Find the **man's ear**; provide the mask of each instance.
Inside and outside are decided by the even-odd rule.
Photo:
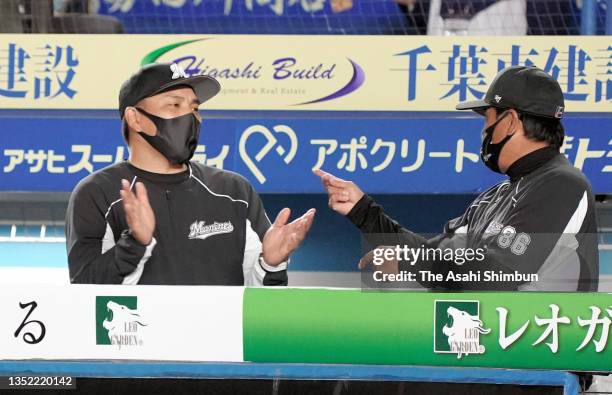
[[[124,113],[124,117],[125,121],[129,127],[133,130],[137,131],[141,131],[142,129],[140,122],[140,115],[137,110],[133,107],[127,107]]]
[[[521,121],[519,113],[514,109],[509,109],[509,116],[508,116],[510,124],[509,125],[507,135],[513,135],[517,132],[522,132],[522,121]]]

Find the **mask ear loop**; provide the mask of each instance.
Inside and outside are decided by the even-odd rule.
[[[132,106],[136,111],[137,112],[141,114],[144,112],[146,115],[146,111],[143,110],[138,107],[134,106]],[[144,131],[142,130],[136,130],[136,133],[144,133]],[[125,128],[127,128],[127,119],[124,119]]]
[[[134,106],[135,109],[140,113],[148,116],[150,115],[154,116],[154,115],[149,113],[145,110],[139,107]]]
[[[494,133],[495,129],[500,122],[510,113],[510,108],[501,108],[499,109],[503,111],[500,117],[496,119],[492,125],[495,125],[493,131]],[[520,117],[520,114],[517,110],[517,115],[518,113]],[[516,132],[514,132],[509,136],[511,136]]]
[[[159,118],[159,117],[153,114],[151,114],[145,110],[139,107],[134,106],[134,107],[139,113],[143,115],[151,121],[155,127],[155,135],[158,135],[158,127],[156,122],[151,118]],[[146,134],[142,129],[139,133],[143,133]]]
[[[508,114],[510,109],[508,108],[495,108],[503,111],[501,115],[490,125],[486,128],[486,130],[490,130],[490,133],[486,133],[485,137],[484,135],[484,139],[490,138],[489,139],[489,140],[487,144],[486,143],[487,146],[493,144],[493,135],[497,126]],[[504,138],[511,136],[510,137],[513,135],[506,135]]]
[[[203,120],[203,118],[201,114],[200,114],[198,110],[194,110],[193,115],[195,117],[199,124],[201,124]]]
[[[486,128],[488,129],[492,127],[493,127],[491,134],[495,133],[495,129],[499,123],[503,120],[503,118],[507,116],[509,109],[505,108],[504,109],[500,108],[498,109],[503,111],[501,115],[490,125]]]

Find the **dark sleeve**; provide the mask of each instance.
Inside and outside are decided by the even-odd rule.
[[[262,245],[264,237],[271,225],[270,221],[266,214],[262,201],[258,194],[249,184],[249,193],[247,218],[249,222],[247,229],[244,263],[247,267],[252,267],[252,271],[246,275],[250,278],[245,278],[245,285],[282,286],[286,286],[288,282],[287,270],[288,262],[283,262],[276,266],[266,264],[262,256]]]
[[[435,244],[435,240],[430,241],[421,235],[414,233],[403,227],[385,213],[382,206],[377,204],[369,195],[365,194],[361,198],[346,216],[362,233],[367,242],[373,247],[381,245],[407,245],[411,247],[417,247],[431,243]]]
[[[104,198],[102,191],[99,187],[90,181],[84,180],[75,188],[70,197],[66,215],[66,239],[70,279],[71,283],[121,284],[124,278],[134,271],[141,260],[145,255],[146,247],[141,245],[131,236],[127,230],[123,231],[115,244],[111,232],[111,239],[106,241],[114,244],[103,253],[103,243],[109,225],[105,218],[109,205]]]
[[[417,266],[442,275],[443,281],[420,281],[425,287],[456,290],[517,290],[528,283],[535,290],[577,290],[584,258],[580,256],[578,251],[586,217],[592,210],[589,189],[585,182],[576,177],[560,175],[551,177],[526,187],[531,188],[515,198],[509,212],[501,224],[494,222],[496,215],[481,220],[490,221],[486,233],[476,236],[468,232],[451,232],[438,238],[435,248],[443,254],[433,254],[433,259],[417,262],[414,266],[400,265],[401,270],[414,271]],[[486,278],[485,273],[494,273],[499,275],[538,274],[538,280],[534,282],[515,277],[507,281]],[[461,275],[480,273],[480,280],[456,281],[448,276],[450,272]],[[473,252],[472,259],[459,258],[458,252],[464,253],[468,250]],[[432,247],[433,243],[426,243],[425,247]],[[449,251],[454,252],[447,257]]]
[[[380,206],[365,195],[347,216],[364,234],[365,239],[374,245],[404,245],[415,248],[433,248],[444,252],[453,251],[452,260],[443,254],[432,254],[433,258],[409,266],[400,262],[400,270],[429,270],[436,274],[442,274],[444,280],[432,282],[419,281],[426,287],[459,290],[515,290],[526,281],[484,281],[484,272],[492,272],[500,274],[536,274],[546,262],[551,266],[557,281],[576,281],[580,273],[580,259],[576,252],[576,236],[579,232],[585,213],[593,208],[588,208],[588,189],[582,180],[572,176],[557,175],[549,178],[530,187],[512,207],[510,214],[498,228],[493,228],[476,240],[468,233],[450,232],[428,240],[405,229],[385,214]],[[450,271],[457,274],[463,274],[480,272],[482,281],[458,281],[446,280]],[[457,260],[457,251],[469,249],[483,259]],[[555,284],[548,284],[548,288],[554,289]]]
[[[365,194],[346,216],[360,230],[369,250],[374,249],[379,246],[398,246],[424,250],[437,248],[443,243],[447,242],[448,234],[437,235],[428,239],[403,227],[385,213],[382,206],[378,204],[369,196]],[[399,270],[405,272],[411,272],[416,274],[420,271],[429,271],[436,272],[446,267],[446,263],[433,260],[423,260],[412,264],[400,260],[399,265]],[[423,286],[430,288],[444,286],[444,284],[437,284],[422,280],[417,276],[418,282]]]

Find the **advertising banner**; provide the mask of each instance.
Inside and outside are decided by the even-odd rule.
[[[104,0],[90,3],[90,12],[113,16],[121,21],[126,32],[131,33],[210,33],[281,34],[290,32],[294,34],[403,34],[414,29],[400,5],[392,1],[366,0],[355,2],[348,0],[216,0],[209,1],[194,0]]]
[[[566,112],[612,112],[612,42],[609,37],[568,36],[564,37],[500,37],[485,44],[478,37],[378,36],[221,35],[192,36],[183,35],[0,35],[0,108],[69,109],[116,109],[118,93],[122,82],[142,65],[154,62],[175,62],[189,75],[203,74],[217,78],[223,87],[221,93],[204,106],[209,109],[222,110],[451,111],[458,102],[482,98],[488,85],[499,70],[512,65],[537,65],[558,80],[565,94]]]
[[[0,310],[4,317],[0,325],[0,359],[85,359],[201,361],[242,361],[242,305],[243,289],[239,287],[176,287],[150,286],[142,287],[73,285],[67,286],[16,286],[4,285],[0,302]]]
[[[282,290],[246,289],[244,303],[244,359],[256,362],[289,362],[447,366],[608,371],[612,368],[608,342],[610,322],[612,315],[612,298],[610,294],[511,293],[462,293],[376,292],[300,289]]]
[[[323,193],[319,178],[311,172],[318,167],[345,179],[352,180],[368,193],[453,193],[474,194],[487,189],[503,177],[487,169],[479,159],[483,118],[451,118],[423,116],[407,119],[354,118],[350,119],[319,118],[315,119],[297,118],[205,119],[198,147],[192,160],[240,173],[246,177],[259,193]],[[2,120],[2,141],[0,145],[0,191],[71,191],[78,181],[92,172],[127,158],[128,152],[120,132],[119,119],[87,117],[73,119],[43,118],[7,118]],[[584,172],[597,193],[612,193],[612,134],[610,118],[602,116],[570,117],[565,121],[566,137],[562,150],[572,164]]]
[[[0,323],[0,360],[143,360],[166,361],[318,363],[446,366],[605,371],[612,370],[612,361],[609,357],[609,329],[612,316],[612,295],[603,293],[471,293],[365,292],[360,290],[220,287],[72,285],[68,286],[8,286],[2,288],[0,304],[3,319]]]

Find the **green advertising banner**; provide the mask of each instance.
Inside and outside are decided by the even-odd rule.
[[[612,295],[602,293],[457,293],[401,292],[368,292],[357,290],[297,289],[262,289],[250,288],[245,290],[243,310],[244,361],[265,362],[358,364],[384,364],[575,370],[580,371],[612,371],[612,347],[608,346],[609,331],[612,320]]]

